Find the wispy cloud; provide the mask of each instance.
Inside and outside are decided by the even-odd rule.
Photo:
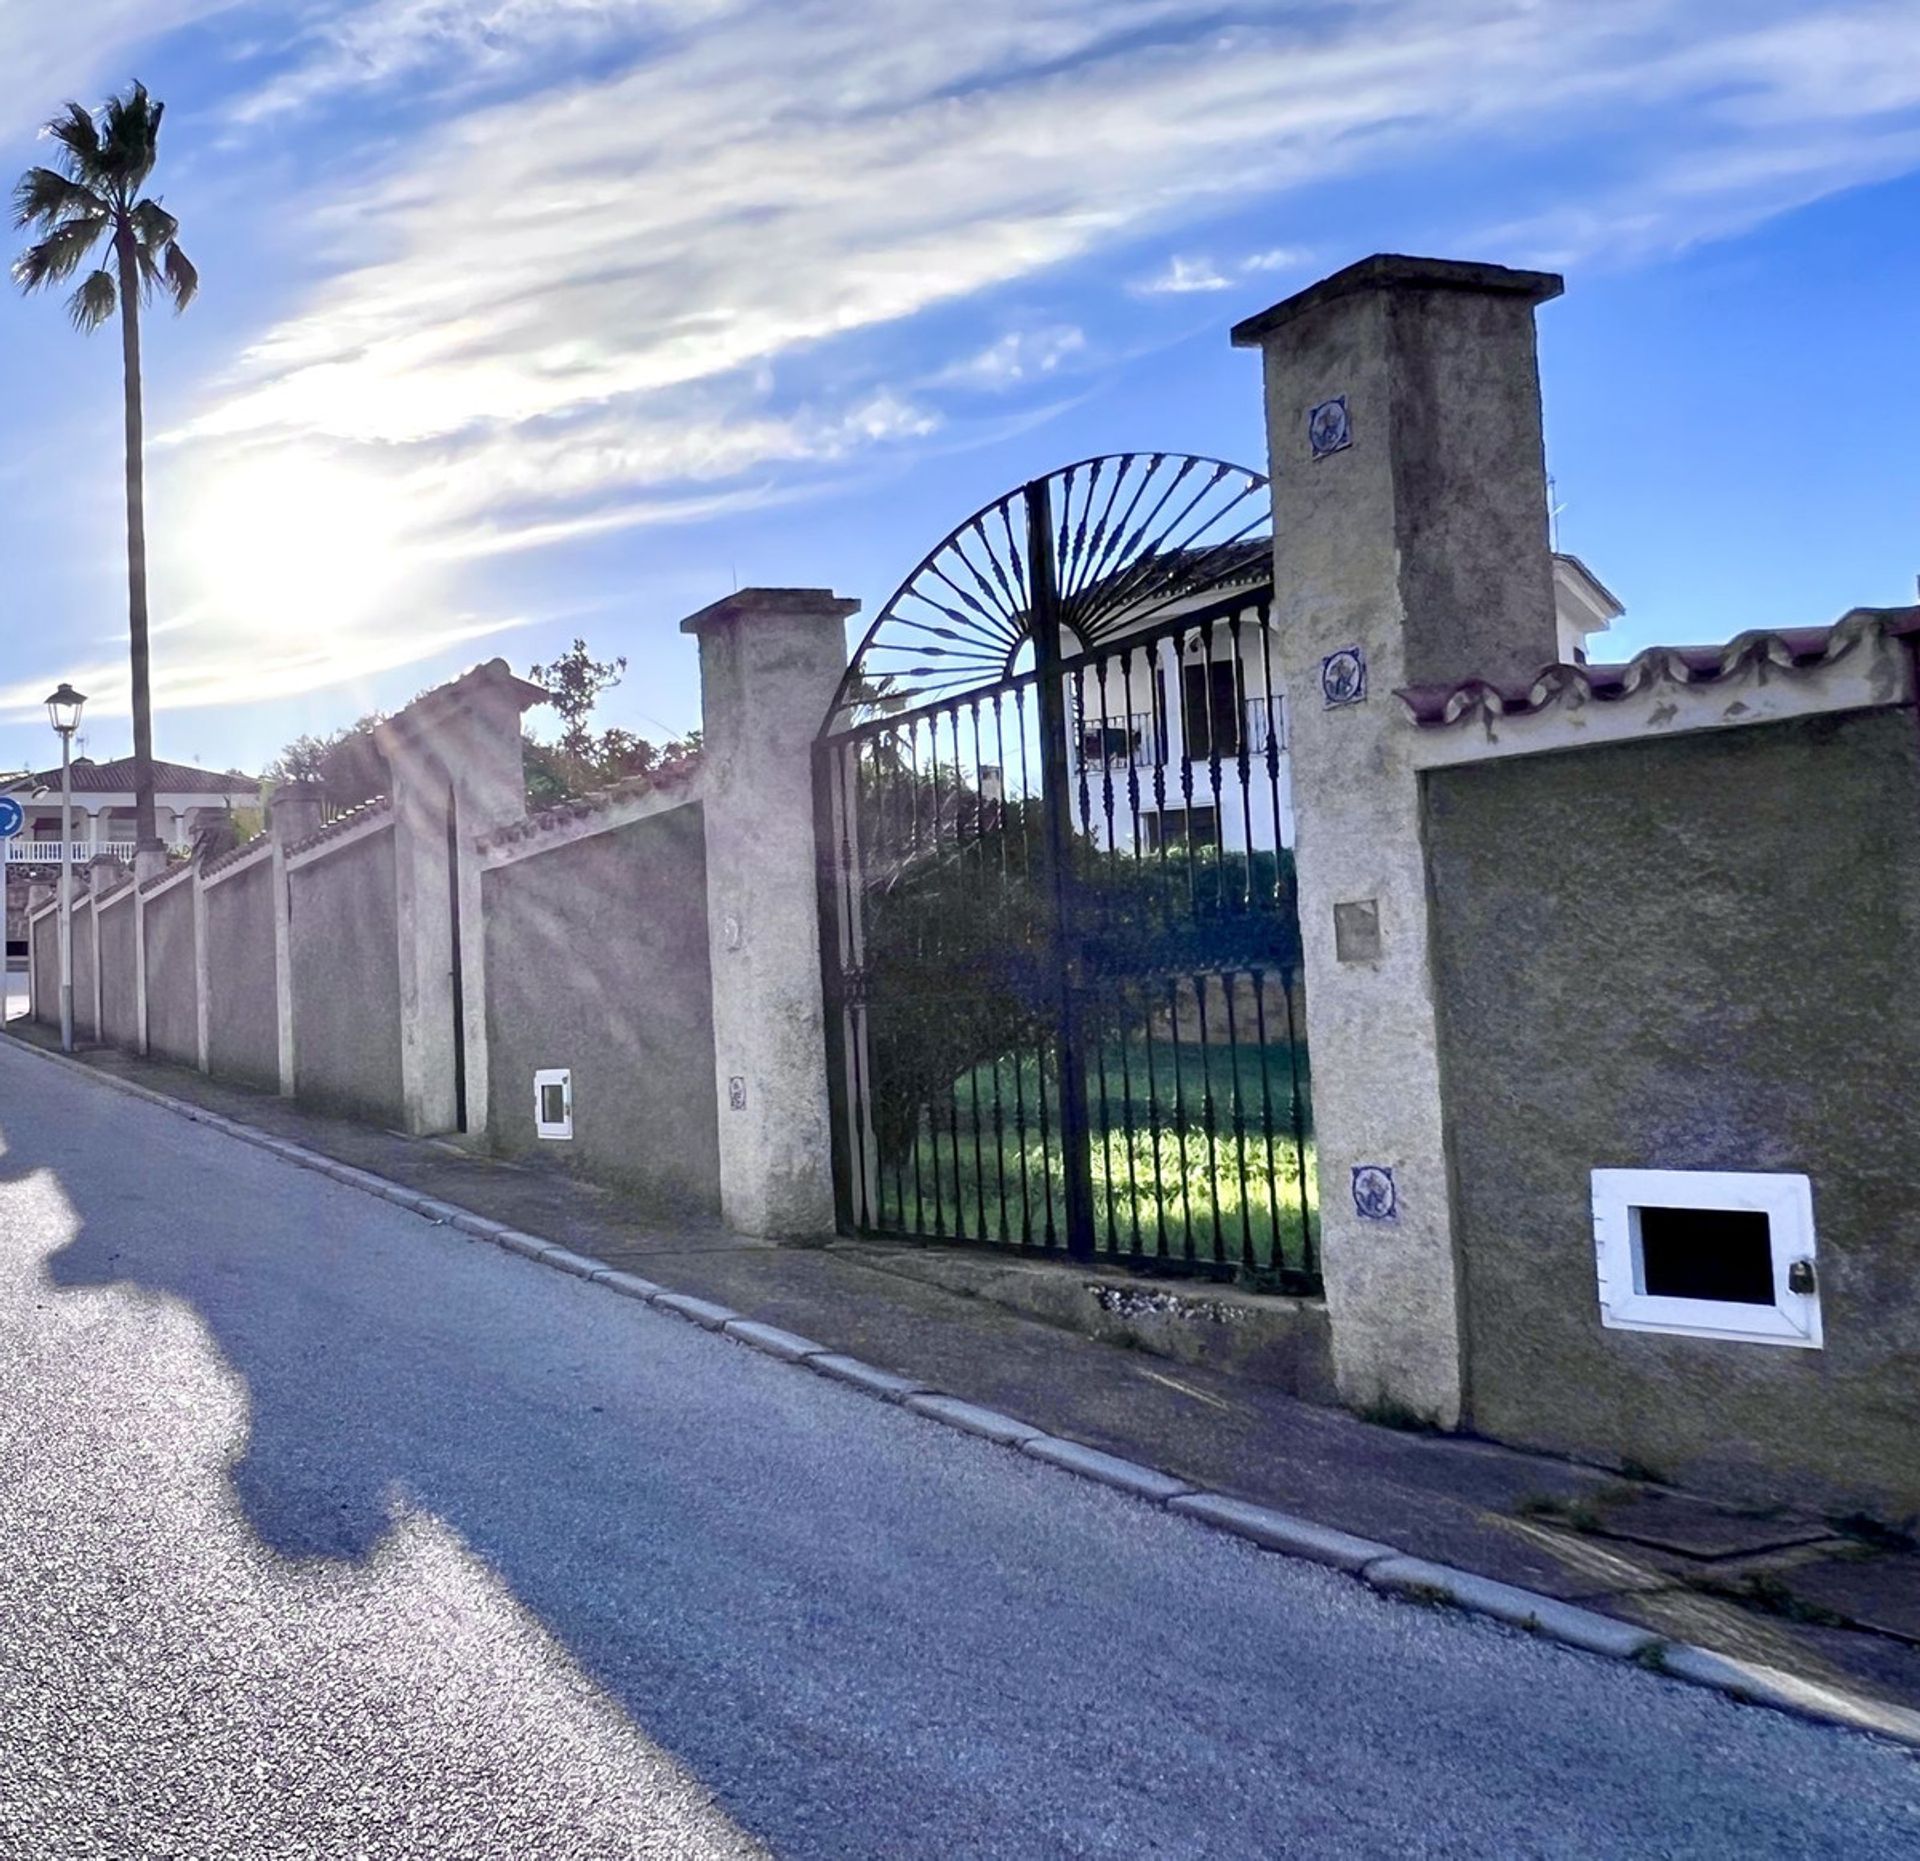
[[[1066,362],[1084,355],[1088,347],[1085,332],[1075,325],[1061,324],[1037,329],[1008,332],[985,348],[947,367],[935,377],[936,383],[996,393],[1038,381],[1055,374]]]
[[[225,113],[236,133],[265,142],[308,119],[342,127],[373,111],[356,179],[331,189],[321,252],[345,256],[199,400],[169,461],[197,515],[177,568],[235,653],[261,630],[294,636],[317,615],[361,651],[401,603],[439,612],[460,562],[784,497],[793,480],[935,441],[940,415],[895,384],[1022,395],[1106,344],[1078,306],[1005,330],[1009,286],[1037,300],[1091,259],[1172,253],[1133,288],[1144,297],[1221,295],[1321,261],[1286,236],[1290,204],[1328,181],[1461,145],[1605,149],[1544,211],[1524,188],[1486,255],[1623,257],[1679,245],[1920,160],[1920,10],[1909,0],[1760,0],[1724,9],[1673,0],[1347,0],[1285,12],[1265,0],[902,0],[881,32],[866,0],[370,0],[303,10]],[[217,0],[95,0],[52,25],[71,64],[93,28],[114,45],[218,11]],[[944,369],[884,334],[997,294],[996,318]],[[1219,224],[1258,200],[1282,242],[1249,252]],[[50,77],[28,73],[41,114]]]
[[[1218,292],[1231,288],[1231,280],[1209,259],[1174,255],[1161,270],[1133,284],[1130,288],[1139,296],[1181,295]]]

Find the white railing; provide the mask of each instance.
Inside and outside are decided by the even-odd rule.
[[[62,843],[57,840],[41,840],[15,836],[4,841],[6,864],[62,864]],[[83,866],[96,857],[109,856],[131,864],[136,845],[132,840],[116,841],[73,841],[68,848],[72,864]],[[170,852],[185,854],[192,851],[191,842],[177,841],[168,843]]]

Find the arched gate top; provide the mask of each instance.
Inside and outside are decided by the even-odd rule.
[[[828,737],[877,715],[961,696],[1012,675],[1032,636],[1034,613],[1052,611],[1060,629],[1085,649],[1187,603],[1270,578],[1270,514],[1265,477],[1237,464],[1181,453],[1125,453],[1085,459],[1016,489],[966,520],[928,554],[880,611],[853,657],[821,732]]]

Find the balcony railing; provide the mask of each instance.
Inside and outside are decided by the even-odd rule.
[[[59,866],[62,862],[62,842],[55,840],[31,839],[15,836],[4,841],[6,864]],[[136,843],[131,840],[75,841],[69,844],[69,857],[74,865],[83,866],[96,857],[113,857],[131,865]],[[169,842],[169,852],[184,854],[192,852],[191,842]]]
[[[1131,768],[1153,768],[1175,760],[1169,748],[1164,721],[1149,712],[1083,723],[1080,734],[1080,764],[1085,770],[1118,772]],[[1277,693],[1245,699],[1240,707],[1246,754],[1264,758],[1271,737],[1282,751],[1286,746],[1284,698]],[[1241,742],[1221,742],[1220,749],[1223,765],[1235,762],[1241,752]],[[1206,750],[1183,749],[1182,754],[1205,759]]]

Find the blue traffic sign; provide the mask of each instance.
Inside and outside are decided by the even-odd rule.
[[[20,803],[11,797],[0,795],[0,840],[17,835],[24,823],[24,814]]]

